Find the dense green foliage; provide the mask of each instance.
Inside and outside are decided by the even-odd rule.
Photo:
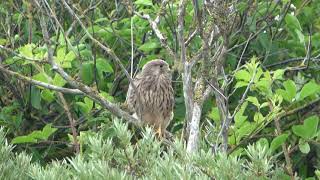
[[[55,161],[45,167],[41,167],[38,163],[31,163],[31,157],[24,153],[18,154],[11,153],[12,146],[8,145],[4,137],[3,129],[0,130],[0,152],[1,158],[0,165],[2,172],[0,179],[75,179],[131,179],[132,176],[140,178],[153,179],[209,179],[214,177],[218,179],[252,179],[249,177],[257,177],[257,179],[280,179],[288,177],[275,164],[275,158],[271,157],[268,147],[260,144],[249,146],[246,152],[248,160],[244,161],[237,157],[228,157],[224,154],[219,154],[215,156],[210,152],[202,151],[196,154],[188,155],[181,141],[177,140],[167,149],[156,139],[151,129],[147,129],[142,134],[142,138],[138,140],[135,144],[129,143],[133,135],[128,131],[127,126],[116,121],[113,126],[106,128],[105,125],[99,133],[94,133],[85,137],[82,145],[87,149],[74,157],[61,161]],[[101,134],[109,129],[113,129],[113,134]]]
[[[228,133],[228,151],[224,153],[213,153],[212,148],[221,143],[221,118],[216,97],[212,95],[205,101],[201,112],[199,150],[191,154],[186,153],[184,137],[185,109],[181,71],[177,62],[168,52],[146,19],[140,16],[147,14],[153,19],[160,16],[158,27],[161,32],[167,38],[165,42],[179,57],[180,45],[177,37],[179,0],[172,0],[163,8],[160,1],[153,0],[115,1],[89,1],[75,0],[69,4],[83,24],[79,24],[74,16],[70,14],[62,1],[42,1],[13,0],[0,2],[0,67],[17,73],[12,75],[0,69],[0,162],[0,179],[63,179],[67,178],[84,179],[126,179],[135,178],[158,179],[201,179],[247,179],[248,177],[260,179],[290,179],[290,168],[297,178],[320,178],[320,72],[320,0],[248,1],[226,1],[229,8],[235,10],[230,16],[220,19],[218,15],[207,13],[203,0],[197,0],[208,25],[204,29],[209,31],[210,23],[216,23],[219,27],[229,26],[226,37],[222,35],[212,38],[213,44],[208,50],[213,57],[222,43],[228,47],[223,65],[214,68],[223,69],[224,74],[217,77],[227,99],[228,112],[233,116]],[[48,48],[43,34],[44,30],[40,22],[45,22],[48,29],[55,62],[74,79],[94,89],[107,100],[119,105],[125,101],[126,91],[129,83],[123,70],[108,51],[103,50],[98,44],[93,42],[91,36],[112,50],[130,74],[139,71],[148,60],[158,58],[165,59],[174,70],[173,77],[173,85],[175,92],[174,118],[167,130],[174,134],[172,142],[163,141],[156,138],[150,129],[142,130],[131,125],[123,124],[111,113],[89,97],[82,94],[62,93],[29,83],[31,79],[66,88],[75,88],[48,63]],[[186,55],[190,59],[197,57],[199,49],[203,49],[201,35],[191,36],[198,29],[192,1],[187,1],[186,12],[184,19],[184,39],[192,37],[188,42]],[[198,76],[204,61],[198,60],[192,72],[193,84]],[[80,151],[76,155],[73,144],[79,144]],[[208,69],[213,68],[212,64],[207,64]],[[131,58],[134,66],[131,72]],[[21,76],[30,78],[21,80]]]

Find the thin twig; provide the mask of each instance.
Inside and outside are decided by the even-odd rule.
[[[308,39],[308,44],[306,52],[307,50],[306,55],[306,56],[302,63],[302,65],[306,65],[308,67],[309,66],[310,58],[312,43],[311,38],[311,34],[309,34]],[[306,63],[307,60],[307,65]]]
[[[293,58],[287,59],[283,61],[278,62],[271,64],[265,65],[262,67],[266,68],[270,68],[272,67],[286,64],[299,61],[302,61],[306,59],[306,57],[295,57],[297,58]],[[311,61],[320,61],[320,58],[312,57],[314,58],[310,58]]]
[[[242,96],[239,102],[239,103],[235,109],[231,117],[232,118],[234,118],[236,114],[240,109],[242,105],[247,97],[247,95],[251,87],[251,86],[254,82],[255,77],[256,75],[256,71],[258,70],[255,70],[254,73],[251,78],[247,86],[245,91]]]
[[[80,150],[80,145],[78,141],[78,135],[75,125],[76,127],[74,119],[71,114],[70,109],[62,93],[58,93],[58,96],[63,105],[63,109],[64,109],[67,115],[70,125],[70,126],[72,133],[74,147],[77,154],[79,154]]]
[[[294,176],[292,168],[292,165],[289,153],[287,148],[287,144],[285,141],[282,145],[282,149],[284,153],[286,164],[286,169],[292,180],[294,180]],[[275,125],[277,130],[276,135],[279,136],[283,133],[282,132],[279,121],[280,117],[276,117],[274,120]],[[269,103],[270,107],[270,111],[273,111],[272,103],[271,102]]]
[[[212,89],[219,93],[225,100],[229,100],[228,99],[223,93],[222,90],[218,87],[216,87],[206,79],[205,78],[206,81]]]
[[[195,36],[197,34],[198,30],[197,27],[190,35],[186,40],[185,42],[185,46],[188,46],[189,44]]]

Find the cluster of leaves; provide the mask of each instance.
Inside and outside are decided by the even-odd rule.
[[[242,87],[246,87],[249,93],[245,101],[241,106],[235,116],[235,121],[233,129],[234,133],[232,133],[230,143],[232,145],[236,145],[242,140],[244,136],[254,134],[263,129],[265,129],[268,124],[276,118],[280,119],[284,116],[289,115],[287,109],[296,110],[291,107],[300,107],[299,104],[306,104],[320,95],[320,85],[313,80],[306,83],[298,90],[294,81],[284,79],[283,76],[284,70],[281,69],[271,72],[267,70],[265,72],[253,58],[251,62],[243,66],[243,68],[235,73],[235,78],[238,80],[235,86],[235,90]],[[317,116],[313,116],[305,119],[303,125],[292,125],[292,132],[299,137],[303,138],[305,140],[310,140],[317,137],[319,133],[318,126],[318,122],[319,120]],[[288,136],[288,134],[282,134],[282,135],[274,139],[274,141],[278,141],[280,137],[282,143]],[[252,108],[256,109],[255,113],[249,113],[248,109]],[[248,121],[249,115],[251,115],[253,120],[252,122]],[[305,144],[306,148],[309,147],[303,140],[299,144]],[[283,83],[283,87],[278,85]],[[307,153],[310,151],[302,151]]]
[[[131,142],[133,135],[128,129],[127,125],[115,120],[112,126],[103,126],[99,133],[94,133],[88,134],[83,138],[82,147],[82,152],[74,157],[61,161],[55,161],[45,167],[36,162],[32,162],[32,157],[24,153],[12,153],[13,146],[8,144],[5,138],[5,133],[3,128],[0,129],[0,165],[1,169],[0,178],[11,179],[84,179],[129,179],[133,178],[178,179],[208,179],[212,178],[219,179],[253,179],[280,179],[289,177],[279,168],[275,164],[275,157],[271,156],[268,147],[261,144],[251,145],[246,149],[246,155],[241,158],[237,156],[228,156],[224,154],[215,155],[211,152],[206,150],[193,154],[187,154],[182,142],[177,139],[170,145],[164,145],[156,138],[151,129],[148,128],[142,132],[142,137],[138,138],[135,143]]]
[[[239,70],[235,72],[236,83],[234,87],[234,93],[238,96],[237,91],[243,92],[248,96],[242,95],[244,101],[237,106],[234,111],[234,123],[230,128],[229,143],[231,147],[231,152],[236,155],[244,152],[243,146],[251,141],[258,141],[269,147],[272,153],[281,152],[285,151],[281,145],[287,143],[291,149],[295,168],[306,169],[304,168],[317,169],[319,166],[319,151],[320,129],[318,128],[319,120],[319,115],[306,115],[301,124],[295,123],[289,126],[285,126],[287,122],[294,122],[296,117],[290,117],[290,115],[295,113],[305,106],[318,100],[320,92],[320,84],[313,79],[297,87],[296,82],[284,78],[284,74],[285,70],[281,69],[274,71],[263,70],[256,58],[252,58],[251,61],[246,64]],[[214,106],[212,112],[207,116],[213,119],[216,124],[220,124],[220,118],[216,114],[217,112]],[[285,127],[280,134],[274,126],[270,125],[275,119],[280,121],[280,127]],[[314,158],[312,163],[304,164],[297,162],[303,159],[307,162],[310,157]],[[213,132],[208,139],[214,140],[219,135]],[[260,135],[266,136],[261,138],[255,138]],[[298,149],[301,151],[294,151]]]

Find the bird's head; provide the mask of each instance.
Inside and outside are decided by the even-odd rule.
[[[150,75],[158,76],[163,75],[170,74],[170,69],[168,63],[163,60],[159,59],[155,59],[155,60],[150,61],[143,66],[142,70],[142,74],[147,75],[147,76]]]

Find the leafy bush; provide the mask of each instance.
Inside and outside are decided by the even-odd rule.
[[[0,179],[87,179],[130,179],[134,178],[159,179],[208,179],[212,178],[219,179],[267,179],[271,178],[276,179],[287,176],[275,165],[275,157],[271,156],[268,147],[260,144],[253,145],[249,145],[244,156],[228,156],[225,154],[219,154],[215,155],[209,150],[203,150],[198,153],[188,154],[185,149],[183,143],[176,138],[173,143],[167,144],[158,140],[149,128],[145,129],[142,133],[142,137],[137,139],[135,143],[130,142],[134,137],[128,129],[126,124],[116,121],[110,128],[114,129],[114,133],[105,138],[106,126],[102,127],[102,130],[86,137],[83,143],[83,152],[73,157],[58,161],[54,161],[42,167],[38,162],[32,162],[31,156],[24,153],[16,153],[12,152],[13,146],[7,143],[5,137],[5,133],[2,127],[0,131],[0,169],[1,167]]]

